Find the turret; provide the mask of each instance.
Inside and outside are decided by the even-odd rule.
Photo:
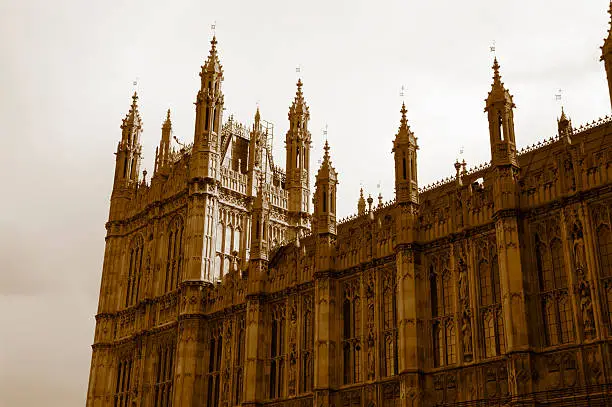
[[[309,164],[311,140],[311,136],[308,130],[309,110],[305,102],[302,91],[302,82],[298,79],[296,95],[288,115],[290,127],[286,136],[286,187],[288,191],[288,200],[289,221],[292,226],[293,236],[301,236],[309,227]]]
[[[116,153],[116,163],[113,190],[111,197],[110,214],[109,220],[114,220],[121,212],[128,199],[129,201],[131,187],[136,186],[138,181],[142,145],[140,143],[140,137],[142,130],[142,122],[139,114],[137,105],[138,97],[136,91],[132,97],[132,104],[126,117],[122,122],[121,128],[122,132],[121,140],[118,145]]]
[[[501,81],[501,77],[499,71],[500,67],[495,57],[493,67],[494,73],[492,87],[486,100],[486,105],[484,111],[488,113],[492,166],[505,165],[509,165],[518,166],[513,117],[513,108],[515,107],[512,96]]]
[[[195,133],[194,137],[193,154],[191,162],[191,179],[217,178],[220,164],[220,135],[224,98],[221,88],[221,84],[223,80],[223,70],[218,58],[216,46],[217,42],[215,37],[212,37],[210,55],[200,71],[201,87],[198,92],[195,104],[196,108]]]
[[[417,158],[417,148],[418,150],[417,140],[407,123],[406,115],[407,111],[404,104],[402,104],[400,126],[393,142],[393,150],[395,162],[395,179],[396,199],[397,203],[402,204],[410,203],[413,204],[418,204]]]
[[[365,200],[363,193],[363,188],[360,188],[360,196],[358,200],[357,209],[357,214],[360,216],[365,214],[366,203]]]
[[[566,115],[562,106],[561,117],[557,119],[558,125],[558,134],[560,138],[565,140],[571,144],[571,136],[573,132],[571,121]]]
[[[316,177],[314,203],[314,217],[313,222],[316,226],[315,232],[319,234],[336,234],[336,198],[337,174],[335,170],[332,166],[329,154],[329,146],[326,140],[324,148],[325,151],[322,163]]]
[[[604,40],[604,44],[601,48],[602,54],[599,60],[604,61],[607,77],[609,90],[610,101],[612,106],[612,2],[611,0],[609,9],[610,17],[610,27],[608,31],[608,37]]]
[[[172,125],[170,117],[170,109],[168,109],[166,118],[162,126],[162,133],[159,147],[156,150],[154,173],[155,176],[159,173],[166,173],[169,165],[170,155],[170,141],[172,130]]]

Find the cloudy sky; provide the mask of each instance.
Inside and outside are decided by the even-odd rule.
[[[284,134],[287,129],[287,111],[295,92],[296,66],[300,65],[306,99],[310,106],[314,148],[311,165],[314,171],[322,151],[323,129],[327,123],[333,163],[339,173],[338,210],[342,217],[354,213],[360,184],[374,196],[381,192],[385,201],[393,197],[392,139],[399,123],[401,101],[406,100],[409,122],[419,141],[418,173],[421,187],[453,173],[452,165],[463,146],[468,167],[489,160],[487,124],[482,108],[492,79],[490,45],[494,40],[504,82],[515,97],[516,142],[522,147],[555,134],[560,105],[554,96],[561,87],[565,107],[575,126],[608,114],[610,107],[604,68],[598,60],[608,25],[608,0],[525,0],[503,1],[478,0],[286,1],[67,1],[0,0],[0,115],[2,194],[0,213],[0,406],[73,406],[84,405],[103,255],[105,228],[114,167],[114,151],[120,136],[119,125],[129,106],[133,80],[137,79],[143,125],[144,167],[150,170],[166,109],[171,108],[176,137],[189,143],[193,138],[194,100],[199,85],[197,73],[210,48],[211,24],[215,21],[221,59],[225,70],[224,91],[227,111],[243,122],[250,123],[258,102],[263,117],[275,124],[275,157],[284,165]]]

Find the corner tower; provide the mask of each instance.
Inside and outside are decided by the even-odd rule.
[[[201,87],[198,92],[195,104],[196,108],[195,131],[190,175],[192,179],[217,179],[220,163],[220,132],[224,100],[224,96],[221,90],[221,86],[223,79],[223,71],[217,54],[216,43],[216,37],[212,37],[210,55],[200,71]]]
[[[138,97],[136,91],[132,97],[132,103],[129,110],[121,125],[122,135],[116,151],[116,163],[113,189],[111,197],[110,213],[109,220],[115,220],[121,212],[129,195],[128,189],[136,184],[138,180],[142,146],[140,143],[140,136],[142,132],[142,123],[138,109]]]
[[[326,140],[324,148],[325,151],[322,164],[316,176],[314,200],[313,232],[320,235],[325,234],[329,234],[336,235],[336,198],[337,174],[331,163],[329,152],[329,146]]]
[[[417,148],[418,150],[417,140],[407,123],[406,115],[407,111],[403,102],[401,112],[402,115],[399,128],[394,141],[392,152],[394,153],[395,165],[395,179],[396,199],[397,203],[403,204],[407,203],[418,204],[417,158]]]
[[[492,165],[509,165],[518,166],[513,117],[513,108],[517,106],[514,105],[512,96],[501,81],[501,77],[499,71],[500,67],[496,58],[492,67],[494,72],[492,87],[487,97],[484,111],[488,113],[491,155]]]
[[[298,79],[296,95],[288,115],[290,126],[286,136],[286,187],[289,196],[288,200],[289,221],[293,228],[293,236],[301,236],[309,227],[309,194],[309,164],[311,141],[311,135],[308,130],[309,114],[309,109],[305,102],[302,91],[302,80]]]

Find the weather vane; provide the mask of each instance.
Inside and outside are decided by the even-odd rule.
[[[212,24],[211,25],[211,29],[214,37],[215,35],[216,37],[216,20],[212,22],[214,23]]]
[[[557,93],[555,95],[555,100],[561,102],[562,100],[562,91],[563,93],[562,89],[558,89]]]
[[[400,89],[399,95],[403,98],[405,95],[405,87],[403,84]]]
[[[325,124],[325,128],[323,129],[323,133],[326,143],[328,139],[328,126],[329,125]]]
[[[497,41],[493,40],[491,45],[489,46],[490,52],[494,54],[495,57],[496,55],[496,42]]]
[[[135,80],[134,79],[132,83],[134,91],[136,92],[138,89],[138,79],[140,78],[136,77]]]

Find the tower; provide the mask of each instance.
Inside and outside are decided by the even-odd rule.
[[[195,131],[190,175],[192,179],[217,179],[220,163],[220,133],[224,100],[224,96],[221,90],[221,84],[223,80],[223,71],[217,54],[216,43],[216,37],[212,37],[210,55],[200,71],[201,87],[198,92],[195,104],[196,108]]]
[[[610,17],[610,24],[611,26],[608,31],[608,37],[604,40],[604,44],[601,48],[602,54],[599,60],[604,61],[608,82],[609,91],[611,106],[612,104],[612,2],[611,0],[609,9]]]
[[[320,235],[329,234],[336,235],[336,196],[337,174],[331,163],[329,152],[329,146],[326,140],[324,148],[325,151],[322,163],[316,177],[314,202],[313,231]]]
[[[418,204],[417,160],[417,155],[416,150],[418,149],[417,140],[407,123],[406,115],[407,111],[403,102],[401,112],[402,115],[398,132],[393,143],[393,147],[392,152],[394,153],[395,165],[395,179],[396,199],[397,203],[403,204],[407,203]]]
[[[286,188],[288,192],[288,200],[289,222],[293,226],[292,231],[294,236],[301,236],[309,228],[309,164],[311,140],[311,135],[308,129],[309,109],[305,102],[302,91],[302,82],[300,78],[297,83],[297,90],[295,98],[288,114],[290,126],[286,136]]]
[[[515,138],[513,116],[513,108],[515,107],[512,96],[501,81],[501,77],[499,71],[500,67],[496,58],[492,67],[494,71],[493,81],[491,89],[486,100],[485,111],[488,115],[492,165],[509,165],[518,166],[517,159]]]
[[[138,179],[142,147],[140,143],[140,137],[142,130],[142,123],[137,105],[138,97],[136,91],[132,97],[132,103],[129,110],[121,125],[122,135],[116,151],[116,163],[113,190],[111,197],[110,217],[109,220],[114,220],[121,211],[125,204],[130,198],[129,187],[136,185]]]

